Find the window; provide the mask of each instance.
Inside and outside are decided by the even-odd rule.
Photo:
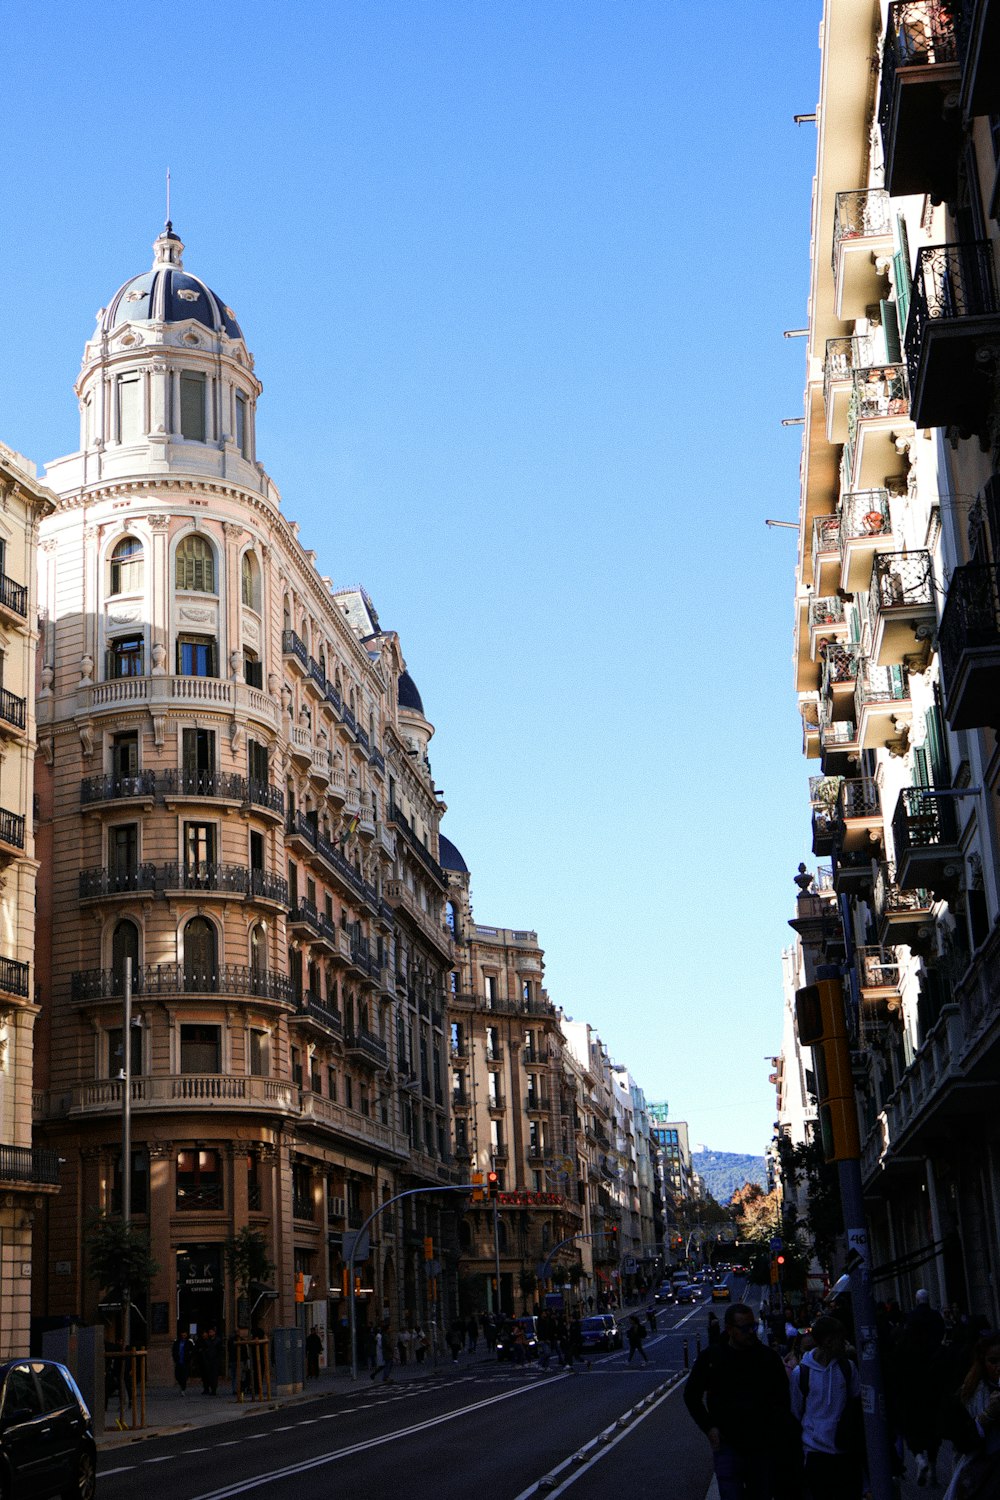
[[[117,778],[130,778],[138,775],[139,767],[139,739],[137,731],[114,734],[111,747],[111,767],[113,776]]]
[[[260,832],[251,830],[249,837],[249,855],[250,869],[254,871],[263,871],[265,867],[265,843],[264,836]]]
[[[120,883],[134,878],[137,872],[138,862],[138,824],[113,825],[108,831],[108,865],[113,881]]]
[[[183,676],[218,677],[217,644],[213,637],[193,636],[178,636],[177,647],[177,674]]]
[[[216,587],[213,549],[205,537],[196,532],[184,537],[178,544],[175,556],[175,587],[182,590],[215,593]]]
[[[248,743],[248,774],[251,781],[263,787],[267,787],[269,780],[269,752],[267,746],[251,739]]]
[[[3,1414],[6,1420],[16,1412],[38,1413],[41,1409],[39,1396],[30,1367],[26,1363],[12,1367],[8,1372],[4,1389]]]
[[[265,973],[267,956],[266,934],[264,928],[259,924],[255,924],[250,933],[250,964],[253,974],[260,975]]]
[[[199,1148],[179,1151],[176,1161],[176,1207],[181,1210],[221,1209],[223,1205],[223,1191],[220,1155],[214,1150]]]
[[[122,1043],[122,1027],[107,1031],[107,1063],[106,1076],[117,1079],[124,1075],[124,1057]],[[142,1029],[134,1024],[131,1030],[130,1071],[133,1076],[141,1075],[143,1068]]]
[[[263,689],[263,665],[257,653],[249,648],[244,648],[243,656],[244,678],[248,685],[259,689]]]
[[[207,918],[198,916],[189,920],[184,929],[184,976],[186,992],[214,992],[217,981],[217,953],[215,928]],[[217,1067],[213,1069],[194,1068],[189,1071],[219,1071]],[[216,1032],[218,1028],[207,1028]]]
[[[118,441],[123,444],[138,442],[142,436],[142,387],[138,371],[128,374],[119,376],[117,381],[118,401]]]
[[[490,1108],[497,1109],[501,1107],[500,1083],[500,1076],[498,1072],[491,1071],[488,1075],[488,1103]]]
[[[215,863],[216,851],[216,828],[214,823],[200,822],[184,822],[183,827],[183,846],[184,852],[185,884],[189,886],[191,879],[198,880],[207,879]]]
[[[259,613],[260,609],[260,576],[256,558],[252,551],[248,551],[243,554],[241,562],[241,595],[243,604]]]
[[[113,549],[110,562],[110,593],[114,595],[141,591],[143,584],[143,546],[137,538],[129,536],[121,539]]]
[[[110,680],[144,676],[143,649],[144,643],[141,634],[119,638],[109,643],[106,656],[106,678]]]
[[[498,981],[496,976],[488,975],[485,978],[485,997],[487,1005],[491,1006],[496,1002],[499,997],[498,990]]]
[[[246,397],[238,391],[235,397],[235,433],[236,445],[244,458],[250,459],[249,441],[248,406]]]
[[[252,1029],[250,1033],[250,1076],[268,1077],[268,1036],[266,1031],[259,1029]]]
[[[138,987],[139,975],[139,931],[135,923],[126,919],[117,923],[112,936],[112,971],[113,993],[124,994],[125,972],[126,959],[130,959],[132,964],[132,978],[133,988]]]
[[[206,438],[206,381],[204,375],[194,372],[182,372],[179,379],[180,397],[180,426],[181,436],[187,439],[205,442]]]
[[[182,1073],[210,1073],[217,1074],[221,1072],[221,1028],[215,1025],[199,1024],[183,1024],[181,1028],[180,1064]]]
[[[211,779],[215,769],[215,731],[191,728],[183,728],[182,733],[182,773],[181,788],[184,793],[195,794],[211,791]]]

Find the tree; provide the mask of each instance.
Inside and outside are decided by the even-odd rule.
[[[253,1283],[268,1282],[275,1270],[275,1264],[269,1258],[266,1237],[262,1231],[247,1225],[228,1238],[225,1249],[226,1262],[236,1290],[238,1301],[244,1305],[237,1313],[237,1322],[248,1323],[251,1311],[250,1302],[250,1290]],[[240,1318],[241,1309],[245,1316]]]
[[[87,1223],[86,1242],[89,1276],[106,1295],[107,1300],[128,1309],[135,1300],[145,1301],[151,1283],[160,1268],[150,1252],[146,1233],[117,1215],[98,1214]]]
[[[808,1233],[817,1259],[828,1273],[832,1267],[838,1237],[843,1234],[843,1218],[836,1167],[825,1160],[821,1143],[818,1137],[796,1146],[780,1135],[777,1142],[783,1180],[793,1187],[804,1180],[806,1200],[804,1227]]]
[[[733,1195],[729,1209],[739,1224],[739,1238],[759,1244],[770,1241],[772,1237],[780,1233],[781,1219],[781,1209],[779,1193],[775,1190],[767,1193],[757,1184],[747,1183]]]

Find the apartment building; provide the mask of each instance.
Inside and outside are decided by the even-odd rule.
[[[852,1034],[863,1143],[862,1168],[880,1290],[908,1302],[919,1284],[994,1321],[1000,1316],[995,1105],[1000,1074],[998,756],[1000,661],[1000,479],[998,212],[1000,208],[1000,8],[994,0],[826,0],[820,29],[821,73],[811,234],[811,268],[794,654],[806,755],[820,763],[811,785],[814,853],[832,858],[832,884],[844,921],[824,939],[819,958],[841,965]]]
[[[573,1126],[575,1103],[565,1077],[560,1014],[543,987],[544,955],[535,932],[477,924],[472,915],[469,869],[457,848],[443,836],[439,845],[449,884],[448,921],[455,940],[455,967],[447,1007],[450,1036],[450,1087],[454,1155],[459,1170],[480,1177],[494,1170],[500,1179],[496,1223],[491,1202],[474,1200],[461,1223],[463,1301],[470,1311],[530,1312],[537,1299],[581,1263],[578,1236],[582,1222]]]
[[[34,966],[36,881],[37,873],[33,785],[36,733],[35,721],[37,629],[36,556],[40,523],[54,509],[54,495],[38,481],[33,464],[0,443],[0,869],[0,1230],[0,1359],[25,1354],[29,1347],[34,1223],[44,1215],[52,1195],[58,1191],[59,1167],[56,1152],[32,1148],[31,1111],[34,1034],[38,1012]]]
[[[160,1269],[142,1308],[154,1379],[165,1377],[176,1323],[232,1329],[242,1318],[224,1256],[227,1238],[247,1224],[263,1232],[276,1269],[275,1325],[342,1329],[343,1236],[403,1187],[445,1188],[453,1179],[446,1125],[444,995],[452,954],[437,847],[441,809],[427,757],[431,730],[400,649],[362,589],[335,590],[302,545],[258,456],[257,407],[262,388],[234,310],[184,266],[182,243],[169,224],[155,242],[153,268],[124,282],[100,313],[78,377],[80,448],[47,468],[57,502],[41,523],[38,857],[52,874],[39,893],[37,983],[41,1008],[35,1064],[35,1139],[64,1159],[61,1190],[35,1243],[37,1317],[94,1316],[99,1291],[87,1274],[85,1230],[90,1216],[122,1203],[120,1112],[126,1047],[131,1075],[131,1205]],[[456,1249],[454,1205],[444,1191],[375,1221],[359,1318],[426,1316],[425,1234],[449,1254]],[[123,994],[131,970],[132,1034],[123,1036]],[[453,1260],[444,1255],[441,1297],[454,1287]]]

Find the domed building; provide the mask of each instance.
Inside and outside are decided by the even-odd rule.
[[[169,222],[155,243],[152,269],[127,279],[100,312],[77,379],[81,445],[46,471],[58,505],[41,529],[38,857],[53,873],[38,893],[36,1138],[64,1158],[61,1192],[36,1243],[37,1318],[94,1317],[100,1290],[87,1277],[85,1225],[92,1214],[120,1210],[122,1075],[128,1073],[132,1147],[129,1178],[132,1218],[149,1232],[158,1271],[142,1316],[155,1378],[167,1378],[175,1325],[245,1327],[250,1312],[226,1265],[225,1243],[246,1225],[261,1232],[276,1270],[273,1324],[328,1333],[327,1358],[350,1356],[342,1342],[343,1236],[402,1188],[452,1182],[445,1096],[444,990],[453,955],[437,841],[441,810],[426,750],[433,730],[413,700],[397,636],[382,629],[363,590],[334,592],[281,510],[279,493],[257,459],[256,411],[262,388],[234,310],[184,265],[184,248]],[[426,1319],[430,1314],[423,1237],[448,1249],[447,1194],[431,1193],[405,1216],[380,1219],[358,1318]],[[123,998],[130,971],[133,1025],[125,1043]],[[455,1278],[437,1281],[446,1316]]]

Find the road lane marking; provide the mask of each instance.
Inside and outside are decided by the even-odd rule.
[[[528,1487],[517,1496],[515,1500],[527,1500],[539,1494],[543,1481],[552,1479],[574,1465],[574,1472],[556,1486],[551,1487],[546,1482],[544,1492],[547,1500],[555,1500],[575,1483],[577,1479],[594,1467],[596,1463],[633,1432],[640,1422],[650,1415],[677,1390],[681,1388],[682,1382],[677,1381],[657,1399],[644,1408],[622,1431],[605,1443],[586,1445],[594,1447],[593,1455],[579,1463],[579,1449],[554,1469]]]
[[[258,1487],[302,1474],[347,1457],[423,1432],[533,1390],[534,1385],[519,1387],[375,1438],[368,1439],[313,1458],[250,1478],[197,1496],[194,1500],[225,1500]],[[567,1376],[555,1376],[552,1383]]]

